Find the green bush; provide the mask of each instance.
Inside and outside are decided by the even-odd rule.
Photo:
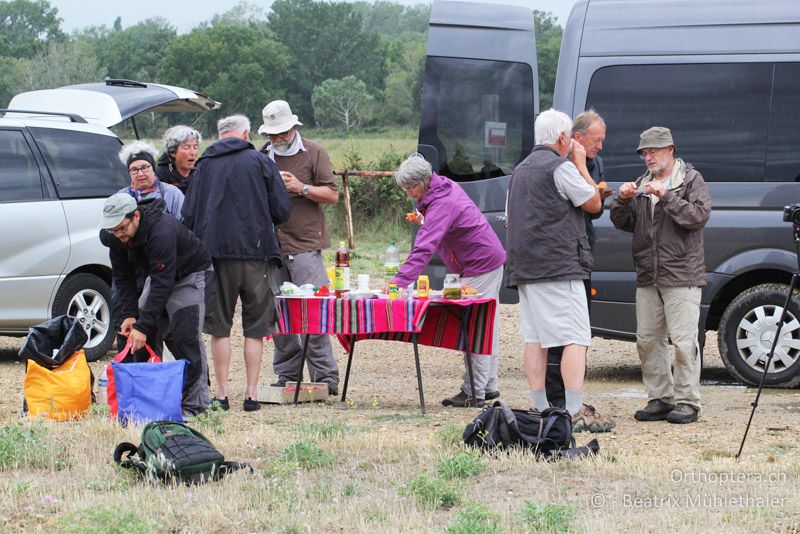
[[[559,505],[549,504],[537,505],[529,501],[525,501],[519,515],[520,519],[524,522],[527,527],[529,532],[542,533],[555,533],[568,532],[575,517],[575,513],[572,507],[567,505]]]
[[[493,513],[489,508],[475,504],[459,512],[455,519],[445,530],[445,534],[498,534],[504,531],[499,524],[497,514]]]
[[[467,478],[474,476],[486,467],[481,458],[480,453],[474,450],[465,450],[451,457],[445,458],[439,463],[438,470],[440,476],[446,479]]]
[[[52,466],[58,467],[58,462],[53,444],[50,442],[47,429],[39,423],[29,427],[18,421],[16,424],[3,426],[0,430],[0,469],[15,469],[26,467],[37,469],[48,468]]]
[[[401,493],[407,494],[415,497],[418,503],[426,508],[437,509],[441,508],[446,509],[454,506],[460,504],[461,500],[460,494],[443,480],[436,478],[429,478],[426,474],[421,474],[414,478]]]
[[[285,448],[281,453],[281,460],[288,464],[294,464],[306,469],[311,469],[328,466],[334,463],[333,457],[327,453],[310,440],[302,440]]]

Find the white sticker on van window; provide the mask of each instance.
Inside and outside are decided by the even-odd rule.
[[[507,123],[503,122],[491,122],[487,121],[485,124],[485,147],[490,148],[505,148],[507,143]]]

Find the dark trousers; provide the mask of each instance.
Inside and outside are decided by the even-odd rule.
[[[551,406],[565,408],[565,390],[561,373],[561,362],[563,347],[549,347],[547,355],[547,367],[545,387],[547,398]],[[591,280],[587,278],[584,282],[587,294],[587,307],[591,312]]]

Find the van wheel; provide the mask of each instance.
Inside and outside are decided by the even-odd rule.
[[[767,360],[775,335],[789,285],[777,284],[763,284],[749,289],[737,296],[727,307],[720,320],[718,335],[719,352],[729,372],[737,379],[749,385],[758,385],[763,375]],[[800,383],[800,293],[796,292],[790,301],[788,312],[764,384],[775,387],[797,387]]]
[[[110,348],[114,338],[114,330],[111,317],[111,298],[110,289],[107,283],[97,276],[85,272],[67,277],[60,286],[53,303],[53,316],[68,315],[76,317],[83,325],[88,336],[88,341],[84,347],[85,354],[88,361],[95,361],[105,355]]]

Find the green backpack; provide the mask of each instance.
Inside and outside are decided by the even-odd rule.
[[[114,461],[122,467],[136,470],[147,479],[157,479],[169,482],[197,483],[221,479],[224,475],[242,468],[248,468],[252,473],[252,468],[248,463],[225,461],[223,455],[199,432],[179,422],[171,421],[154,421],[146,425],[142,431],[141,443],[139,447],[127,442],[119,443],[114,452]]]

